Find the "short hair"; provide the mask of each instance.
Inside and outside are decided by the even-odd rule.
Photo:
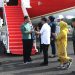
[[[24,19],[28,19],[28,16],[24,16]]]
[[[75,22],[75,18],[72,18],[72,22]]]
[[[52,22],[56,19],[55,18],[54,16],[50,16],[48,17],[51,22]]]
[[[45,22],[47,22],[47,18],[43,17],[41,20]]]

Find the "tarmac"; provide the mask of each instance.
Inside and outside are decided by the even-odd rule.
[[[43,60],[43,55],[42,54],[31,56],[33,61],[32,62],[28,64],[24,64],[23,61],[23,57],[21,56],[0,56],[0,61],[2,64],[0,66],[0,75],[75,75],[75,55],[73,55],[73,50],[72,43],[70,40],[68,43],[68,50],[67,48],[68,52],[68,55],[73,58],[73,62],[71,68],[70,68],[67,70],[65,70],[57,69],[57,67],[59,64],[60,63],[56,60],[59,58],[55,57],[57,58],[49,58],[49,65],[47,66],[40,66],[40,64]],[[51,50],[49,47],[49,56],[51,54]]]

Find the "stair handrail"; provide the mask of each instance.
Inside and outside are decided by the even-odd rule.
[[[24,16],[29,16],[27,11],[26,8],[26,7],[23,0],[21,0],[21,6],[23,13]]]
[[[6,47],[7,51],[6,49],[7,53],[10,53],[9,46],[9,34],[7,21],[5,8],[4,3],[3,4],[3,11],[4,23],[6,26],[6,30],[7,34],[6,32],[7,38],[7,45]]]

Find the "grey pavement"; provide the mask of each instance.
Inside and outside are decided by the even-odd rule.
[[[59,64],[58,60],[57,62],[57,57],[55,58],[49,58],[49,65],[47,66],[42,66],[38,65],[43,61],[43,55],[42,54],[38,55],[36,55],[32,56],[32,61],[33,59],[32,63],[28,64],[24,64],[23,61],[22,56],[0,56],[0,60],[2,63],[2,65],[0,65],[0,75],[75,75],[75,71],[74,73],[75,69],[75,56],[73,54],[72,42],[70,40],[68,43],[68,52],[69,56],[73,58],[73,62],[71,68],[67,70],[63,70],[57,69],[57,67]],[[51,53],[51,49],[49,49],[49,56]]]

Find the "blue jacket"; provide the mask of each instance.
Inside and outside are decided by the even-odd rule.
[[[52,35],[52,33],[55,33],[56,31],[56,23],[54,22],[50,22],[49,24],[51,28],[51,36],[52,39],[55,39],[55,36]]]

